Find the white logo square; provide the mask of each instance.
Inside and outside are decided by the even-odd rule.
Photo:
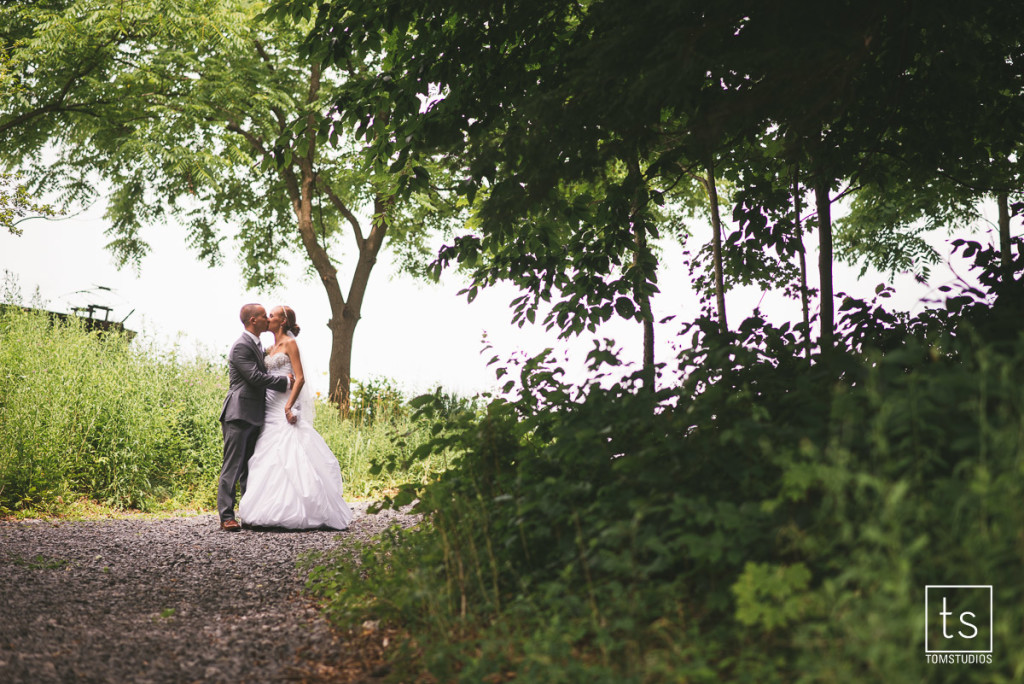
[[[993,653],[993,585],[925,585],[925,652],[937,654],[972,653]]]

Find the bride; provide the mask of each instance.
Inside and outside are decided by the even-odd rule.
[[[328,446],[313,426],[313,403],[305,383],[296,337],[299,331],[294,311],[290,307],[278,306],[270,313],[268,330],[274,334],[275,344],[267,352],[267,370],[274,375],[294,374],[294,384],[288,391],[266,390],[265,423],[248,466],[249,472],[246,490],[239,503],[239,515],[247,526],[299,529],[321,528],[346,529],[354,515],[343,498],[343,483],[339,464]]]

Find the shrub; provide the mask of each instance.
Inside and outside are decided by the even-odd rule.
[[[460,413],[435,426],[436,437],[417,451],[422,456],[443,448],[456,456],[436,483],[406,487],[394,504],[416,500],[427,521],[417,530],[391,532],[386,544],[361,549],[362,565],[324,564],[311,576],[311,588],[327,597],[332,617],[346,625],[372,617],[398,623],[410,633],[399,678],[424,670],[441,681],[525,680],[636,682],[683,681],[1021,681],[1024,670],[1020,569],[1024,561],[1024,384],[1024,339],[1017,331],[1022,297],[1006,286],[998,299],[968,292],[912,320],[888,315],[866,302],[845,301],[842,346],[811,362],[800,358],[794,333],[753,318],[726,335],[711,320],[695,323],[694,346],[680,358],[683,383],[654,392],[634,377],[610,387],[565,387],[543,356],[528,364],[516,396],[494,399],[477,414]],[[995,586],[995,657],[991,665],[936,666],[924,660],[924,587],[929,584],[982,584]],[[425,413],[441,410],[426,397],[415,402]]]

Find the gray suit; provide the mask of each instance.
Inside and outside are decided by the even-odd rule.
[[[223,465],[219,483],[217,503],[221,521],[234,520],[235,486],[240,483],[242,495],[245,491],[248,471],[248,461],[254,451],[256,443],[264,422],[266,387],[285,392],[290,382],[286,376],[268,375],[263,353],[257,345],[247,334],[243,334],[233,345],[228,356],[229,374],[229,391],[224,403],[220,418],[224,437]]]

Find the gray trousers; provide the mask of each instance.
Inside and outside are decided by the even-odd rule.
[[[221,422],[224,439],[223,463],[218,488],[217,505],[221,522],[235,519],[235,487],[240,484],[240,494],[244,496],[248,474],[248,462],[255,449],[256,443],[263,427],[239,420]]]

